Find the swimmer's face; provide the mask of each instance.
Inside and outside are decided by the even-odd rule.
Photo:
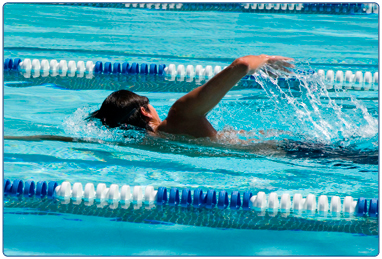
[[[147,106],[149,110],[150,111],[146,111],[144,107],[141,107],[141,113],[146,117],[150,120],[149,121],[156,123],[160,123],[160,119],[155,109],[152,105],[148,104]]]
[[[160,123],[160,119],[157,113],[157,112],[154,107],[150,104],[148,104],[148,107],[152,116],[152,119],[156,120],[154,121],[159,121]]]

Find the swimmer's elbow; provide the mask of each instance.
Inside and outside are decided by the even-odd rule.
[[[247,73],[249,69],[250,65],[247,57],[242,57],[235,59],[235,60],[232,64],[232,66],[237,68],[239,70],[244,73]]]

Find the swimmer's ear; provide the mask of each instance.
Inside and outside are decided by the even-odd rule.
[[[141,114],[145,116],[145,117],[152,118],[152,113],[151,115],[150,111],[145,111],[147,110],[143,107],[140,107]]]

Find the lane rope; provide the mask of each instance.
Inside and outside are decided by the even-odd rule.
[[[343,200],[338,196],[332,196],[329,204],[329,198],[325,195],[319,195],[318,200],[314,194],[309,194],[304,199],[300,193],[294,193],[292,200],[289,193],[283,193],[280,198],[276,192],[273,192],[268,195],[261,191],[254,196],[250,190],[243,193],[236,191],[232,191],[230,197],[226,191],[217,191],[210,189],[205,192],[200,188],[194,190],[173,188],[160,187],[156,190],[151,186],[136,186],[132,187],[132,193],[130,185],[124,185],[120,188],[118,184],[111,184],[109,188],[103,183],[99,183],[96,188],[93,183],[87,183],[84,189],[81,183],[77,182],[72,185],[67,180],[59,184],[55,181],[40,181],[36,184],[31,180],[26,181],[25,186],[22,180],[17,179],[12,182],[8,179],[4,180],[4,195],[7,196],[21,197],[54,198],[61,200],[73,200],[80,204],[82,200],[89,202],[105,202],[111,204],[119,203],[124,204],[132,202],[137,203],[155,204],[159,206],[167,205],[176,206],[212,209],[217,208],[222,210],[228,208],[231,210],[253,210],[273,212],[282,211],[286,212],[290,211],[299,212],[317,213],[323,215],[330,213],[335,214],[341,213],[345,216],[361,216],[378,217],[378,198],[373,198],[369,200],[362,197],[356,199],[351,196],[346,196]]]
[[[117,62],[114,63],[97,61],[94,64],[93,61],[77,61],[71,60],[68,62],[65,60],[50,60],[50,62],[46,59],[41,60],[35,59],[32,60],[27,58],[23,60],[16,58],[14,60],[7,58],[4,63],[4,71],[19,71],[23,73],[24,77],[28,78],[32,76],[35,78],[38,77],[54,76],[83,77],[90,79],[100,74],[105,75],[156,75],[163,76],[172,82],[176,80],[190,82],[194,81],[199,82],[204,80],[208,80],[227,67],[217,66],[213,67],[210,65],[205,66],[199,65],[194,66],[181,64],[177,66],[174,64],[149,64],[145,63],[139,64],[135,62],[131,63],[125,62],[121,63]],[[378,90],[379,77],[377,72],[348,71],[337,70],[339,71],[329,70],[325,71],[322,69],[315,71],[310,69],[306,71],[300,70],[295,70],[296,75],[304,75],[308,76],[317,74],[324,84],[327,89],[343,89],[366,90]],[[254,75],[246,76],[240,81],[255,81],[259,75]],[[278,78],[279,83],[286,80],[293,81],[297,79],[294,77],[288,79]]]

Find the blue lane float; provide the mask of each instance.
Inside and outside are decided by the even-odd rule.
[[[181,202],[181,206],[183,207],[187,207],[191,205],[192,201],[192,197],[191,190],[187,189],[183,189],[182,193]]]
[[[19,66],[20,62],[21,64],[21,59],[19,58],[15,58],[14,60],[12,69],[14,70],[18,70]]]
[[[203,195],[203,191],[200,189],[196,189],[195,191],[194,189],[194,193],[193,206],[197,208],[201,208],[205,203],[205,199],[204,201],[205,196]]]
[[[13,67],[13,60],[9,58],[7,58],[6,60],[5,58],[4,65],[4,70],[11,70]]]
[[[368,212],[370,217],[377,217],[378,215],[378,199],[374,198],[370,200],[369,209],[369,211]]]
[[[98,74],[103,72],[103,63],[101,61],[97,61],[94,68],[94,73]]]
[[[129,69],[129,67],[130,67],[128,62],[124,62],[123,64],[122,62],[122,66],[121,73],[123,74],[127,74]]]
[[[103,73],[108,74],[112,73],[113,72],[112,70],[112,66],[111,62],[105,62]]]
[[[169,201],[168,202],[170,206],[176,206],[178,205],[180,200],[179,195],[179,190],[176,188],[171,188],[170,193]]]
[[[158,190],[157,195],[157,199],[156,201],[158,205],[164,205],[167,201],[167,189],[163,187],[159,187]]]
[[[216,191],[214,190],[208,190],[207,194],[206,195],[206,202],[205,207],[209,209],[213,209],[216,205],[217,201],[216,196]]]
[[[16,181],[15,179],[12,185],[11,192],[11,194],[14,196],[19,196],[23,193],[24,185],[23,181],[21,180],[16,179]]]
[[[138,74],[139,72],[139,64],[137,63],[132,63],[132,65],[130,67],[128,72],[130,73],[128,74]]]
[[[241,205],[240,193],[237,191],[233,191],[231,195],[231,199],[230,206],[231,209],[240,209]]]
[[[24,190],[23,195],[27,197],[31,197],[35,195],[35,182],[31,180],[29,180],[25,182]]]
[[[41,197],[41,198],[46,196],[47,192],[47,183],[44,181],[39,181],[38,183],[37,181],[36,190],[36,196]]]
[[[150,64],[150,67],[149,72],[152,76],[153,75],[157,74],[157,65],[155,64]]]
[[[221,191],[220,193],[219,191],[218,207],[220,209],[225,209],[227,208],[229,204],[228,193],[225,191]]]
[[[6,196],[9,192],[10,193],[12,186],[12,184],[10,180],[8,179],[4,179],[4,187],[3,191],[4,189],[4,193]]]
[[[252,192],[248,191],[246,191],[245,193],[244,191],[243,197],[243,201],[242,208],[246,210],[252,209],[250,207],[250,200],[253,195],[252,196]]]
[[[47,195],[49,198],[53,198],[54,192],[56,188],[58,185],[59,184],[55,181],[50,181],[48,184],[48,188]]]
[[[142,62],[140,70],[140,74],[148,74],[148,68],[147,64],[143,63]]]
[[[116,61],[113,65],[113,71],[111,72],[116,73],[121,73],[122,69],[121,71],[121,64],[117,62]]]
[[[357,215],[360,216],[365,216],[367,212],[367,200],[365,198],[361,197],[360,197],[357,202]]]
[[[158,66],[158,73],[159,75],[163,75],[164,74],[164,70],[166,66],[167,65],[161,64]]]

